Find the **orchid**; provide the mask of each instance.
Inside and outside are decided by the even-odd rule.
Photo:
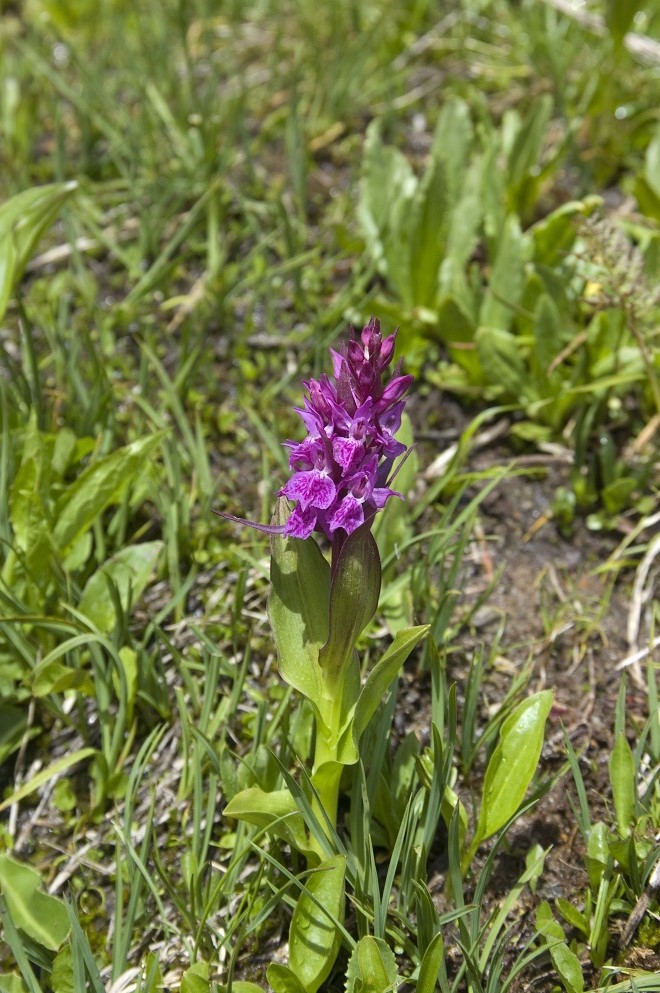
[[[371,527],[375,514],[398,494],[392,487],[395,460],[408,453],[397,437],[412,376],[402,375],[398,365],[389,380],[385,375],[394,353],[396,332],[383,339],[378,320],[372,318],[357,337],[354,329],[338,351],[331,350],[333,374],[304,382],[307,393],[298,411],[307,433],[302,442],[286,441],[292,475],[281,489],[271,525],[261,524],[220,512],[220,516],[261,530],[271,535],[271,588],[268,607],[281,677],[310,702],[315,720],[314,755],[305,803],[300,804],[300,793],[286,788],[266,791],[255,785],[232,796],[224,812],[279,836],[305,856],[309,869],[323,869],[321,874],[309,876],[292,919],[290,932],[291,966],[278,966],[277,989],[301,990],[297,975],[309,972],[307,960],[317,962],[303,987],[309,993],[315,993],[332,967],[339,945],[336,931],[329,926],[321,902],[331,907],[336,920],[344,917],[346,857],[336,845],[339,795],[343,770],[359,762],[361,737],[409,653],[429,633],[427,624],[400,630],[362,683],[357,648],[359,638],[377,611],[381,584],[381,561]],[[314,531],[330,539],[330,562],[313,536]]]
[[[356,339],[352,326],[350,339],[337,351],[331,349],[334,377],[325,376],[304,383],[308,393],[302,408],[295,408],[308,433],[302,442],[286,441],[292,476],[278,493],[294,503],[294,508],[284,525],[264,525],[220,512],[220,516],[270,533],[305,539],[315,532],[324,533],[331,542],[349,535],[383,508],[391,496],[402,496],[390,487],[395,459],[406,453],[406,446],[396,440],[405,404],[404,394],[414,379],[411,375],[402,375],[398,365],[387,383],[383,383],[383,376],[393,357],[396,332],[383,339],[379,321],[372,317]]]

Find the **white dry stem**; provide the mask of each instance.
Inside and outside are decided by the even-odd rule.
[[[655,639],[652,645],[645,650],[641,649],[639,643],[639,634],[643,607],[652,600],[655,583],[655,574],[651,571],[654,561],[660,554],[660,532],[650,542],[646,552],[636,571],[633,587],[627,625],[627,638],[630,651],[629,657],[616,668],[629,668],[634,682],[641,688],[645,687],[641,667],[641,659],[650,653],[660,642],[660,638]]]

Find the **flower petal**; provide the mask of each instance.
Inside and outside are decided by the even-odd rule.
[[[309,537],[316,526],[317,518],[317,511],[313,508],[303,509],[299,503],[293,510],[284,526],[284,535],[301,539],[305,539]]]
[[[289,499],[299,501],[303,510],[312,507],[319,509],[326,509],[332,504],[336,494],[336,488],[331,478],[324,472],[315,469],[295,473],[280,492]]]
[[[348,535],[359,527],[364,521],[364,511],[362,503],[355,499],[352,495],[348,494],[344,499],[339,502],[332,514],[327,521],[327,529],[331,534],[339,528],[343,528]]]

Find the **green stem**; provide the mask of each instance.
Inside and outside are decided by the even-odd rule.
[[[318,719],[315,751],[312,775],[317,796],[313,798],[312,807],[327,837],[331,837],[330,827],[336,830],[339,790],[343,766],[338,759],[338,749],[341,727],[342,705],[342,686],[328,680],[325,687],[328,706],[324,715],[328,724]],[[327,857],[321,846],[312,838],[310,844],[323,858]]]

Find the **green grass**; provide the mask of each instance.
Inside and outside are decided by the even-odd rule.
[[[303,859],[277,835],[222,816],[227,801],[247,787],[292,789],[310,829],[322,833],[304,776],[313,752],[311,708],[280,681],[266,614],[269,567],[267,541],[213,517],[213,507],[266,522],[287,469],[281,440],[298,436],[301,381],[327,368],[327,350],[348,325],[378,315],[387,330],[399,324],[399,353],[418,380],[407,431],[419,444],[396,481],[407,497],[374,528],[385,570],[379,613],[361,640],[365,671],[377,662],[389,637],[412,623],[431,628],[364,735],[360,761],[344,779],[336,850],[345,855],[349,901],[336,970],[321,989],[358,988],[361,952],[382,969],[380,990],[404,981],[425,993],[515,993],[533,980],[539,990],[654,990],[653,963],[640,978],[619,939],[632,913],[643,906],[630,946],[657,955],[657,892],[652,886],[660,818],[655,523],[658,511],[657,441],[660,431],[660,60],[639,61],[622,42],[628,27],[660,44],[660,15],[652,4],[592,3],[604,31],[595,31],[544,2],[497,0],[243,3],[28,0],[6,6],[0,26],[0,786],[0,991],[99,990],[119,981],[140,990],[264,989],[268,963],[280,963],[295,902],[314,897]],[[640,664],[628,682],[615,673],[616,645],[596,707],[608,750],[605,776],[588,737],[576,744],[552,712],[550,740],[525,793],[490,832],[488,780],[509,721],[532,693],[563,673],[551,660],[564,630],[573,631],[576,666],[608,649],[608,614],[632,595]],[[554,571],[538,595],[540,632],[516,645],[516,614],[482,630],[479,613],[508,577],[497,570],[498,544],[483,541],[484,510],[502,488],[545,472],[547,452],[573,459],[569,471],[549,481],[547,517],[581,549],[592,548],[587,530],[603,535],[597,561],[581,564],[593,595]],[[552,846],[516,847],[537,805],[556,790],[570,792],[581,884],[550,905],[543,887],[552,874]],[[453,451],[436,479],[425,473],[449,437],[437,411],[450,393],[460,404]],[[495,421],[506,433],[485,463],[482,436]]]

